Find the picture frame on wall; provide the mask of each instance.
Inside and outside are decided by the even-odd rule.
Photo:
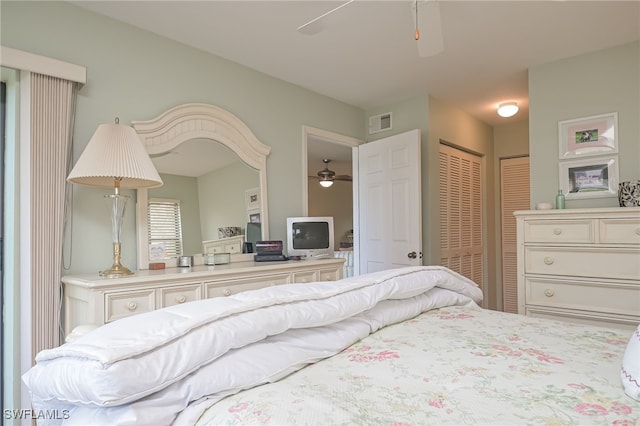
[[[618,152],[617,135],[617,124],[618,120],[616,112],[575,119],[563,121],[559,121],[559,160],[581,157],[599,155],[613,154]]]
[[[573,199],[594,198],[617,197],[619,175],[618,168],[618,156],[600,156],[577,160],[565,161],[559,163],[559,169],[561,188],[567,200]]]
[[[246,209],[249,210],[260,209],[260,199],[259,188],[253,188],[245,191],[245,195]]]
[[[248,212],[248,221],[251,223],[261,223],[261,216],[259,211],[254,211],[256,212]]]

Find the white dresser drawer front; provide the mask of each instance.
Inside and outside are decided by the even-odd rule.
[[[525,241],[537,243],[595,243],[595,221],[588,219],[581,220],[529,220],[525,222]]]
[[[219,282],[214,282],[206,283],[206,290],[207,298],[227,296],[245,291],[254,290],[275,285],[286,284],[291,283],[291,278],[290,274],[279,274],[277,275],[271,275],[244,279],[230,280]]]
[[[601,314],[593,312],[583,312],[566,310],[537,308],[538,307],[527,307],[525,315],[538,318],[544,318],[548,319],[581,324],[604,327],[610,329],[616,329],[628,331],[631,334],[637,326],[638,322],[637,317],[629,317]]]
[[[316,271],[299,271],[301,272],[297,272],[293,273],[293,283],[308,283],[318,281],[318,272]]]
[[[160,300],[160,307],[166,307],[184,303],[201,299],[201,283],[195,284],[187,284],[175,287],[159,288]]]
[[[640,280],[640,250],[628,248],[610,249],[606,251],[594,249],[574,247],[566,248],[542,247],[526,247],[524,251],[525,261],[525,274],[537,274],[622,279]]]
[[[240,253],[241,251],[242,243],[240,242],[234,242],[236,243],[225,244],[224,247],[224,252],[232,254],[235,253]]]
[[[531,305],[603,312],[624,315],[637,316],[640,323],[640,285],[627,285],[607,283],[603,284],[573,280],[567,281],[532,278],[526,278],[527,303]]]
[[[152,311],[155,309],[155,290],[145,290],[117,293],[109,293],[105,295],[105,323],[129,316]]]
[[[319,277],[319,281],[334,281],[342,279],[342,268],[338,268],[340,269],[328,269],[320,270]]]
[[[619,244],[640,244],[640,220],[636,219],[601,219],[599,222],[600,243]]]

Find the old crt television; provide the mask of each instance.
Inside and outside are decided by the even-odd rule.
[[[287,253],[289,257],[299,257],[305,259],[332,258],[334,254],[334,226],[333,217],[291,217],[287,219]]]

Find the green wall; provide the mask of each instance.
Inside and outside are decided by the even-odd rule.
[[[558,121],[568,120],[613,112],[618,112],[619,181],[640,179],[640,41],[534,67],[529,70],[530,118],[531,205],[545,201],[552,203],[559,187],[559,172]],[[614,207],[619,205],[616,197],[575,200],[567,200],[566,208]]]
[[[267,163],[270,238],[285,239],[285,217],[302,214],[302,150],[301,129],[304,124],[364,140],[364,114],[362,110],[271,77],[221,58],[96,14],[66,2],[22,2],[2,1],[0,33],[2,45],[87,67],[88,81],[78,95],[75,131],[74,162],[78,158],[99,123],[112,122],[117,115],[122,123],[153,118],[168,109],[182,103],[197,102],[209,103],[228,110],[247,124],[260,141],[272,148]],[[73,256],[68,274],[93,273],[109,265],[112,258],[110,223],[101,196],[110,192],[74,185]],[[125,219],[123,237],[123,264],[133,267],[137,264],[134,207],[131,202]]]

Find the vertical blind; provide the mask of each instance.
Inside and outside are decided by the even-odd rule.
[[[60,342],[59,317],[61,302],[60,282],[62,274],[62,248],[67,176],[73,129],[77,83],[32,72],[31,77],[30,167],[31,215],[30,219],[31,239],[31,297],[32,339],[31,343],[32,359],[42,350],[59,346]]]
[[[164,249],[164,258],[181,256],[183,252],[180,201],[173,199],[150,199],[148,205],[148,237],[150,245],[161,245]]]

